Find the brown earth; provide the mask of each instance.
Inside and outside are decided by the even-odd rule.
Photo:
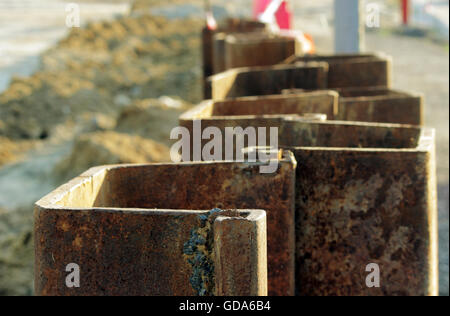
[[[0,138],[0,166],[14,160],[15,159],[14,150],[15,152],[15,147],[14,143],[9,140],[5,138]]]
[[[34,262],[33,225],[33,219],[28,208],[21,208],[13,211],[0,210],[0,296],[5,295],[32,295],[33,291],[34,268]]]
[[[178,126],[178,119],[180,115],[188,109],[191,105],[179,100],[170,99],[166,97],[159,100],[149,99],[138,100],[131,105],[123,109],[120,113],[117,120],[116,131],[126,133],[139,135],[143,137],[150,138],[170,146],[172,142],[170,139],[170,133],[173,127]]]
[[[76,140],[72,152],[69,157],[56,166],[55,171],[62,181],[70,179],[82,173],[93,166],[97,166],[110,164],[133,163],[160,162],[170,162],[170,151],[168,147],[149,139],[145,139],[139,136],[118,133],[111,131],[105,132],[100,132],[84,134]]]
[[[16,161],[22,157],[24,152],[29,150],[33,148],[36,142],[30,141],[13,141],[7,138],[0,136],[0,167],[5,164],[10,163]],[[1,120],[0,122],[0,129],[1,127]]]
[[[82,113],[101,113],[105,115],[115,115],[120,107],[117,103],[117,96],[126,95],[130,100],[155,97],[162,95],[176,95],[193,102],[201,100],[200,77],[200,68],[192,65],[199,65],[200,51],[199,31],[202,23],[194,20],[176,21],[170,22],[163,18],[144,15],[135,18],[125,17],[116,21],[93,23],[85,29],[74,29],[71,34],[43,56],[42,69],[29,78],[15,79],[8,90],[0,96],[0,116],[2,120],[0,127],[0,136],[16,139],[46,139],[53,136],[56,127],[69,121],[76,121]]]

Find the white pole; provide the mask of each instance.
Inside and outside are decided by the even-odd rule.
[[[365,24],[363,6],[364,0],[334,0],[335,22],[335,52],[339,54],[346,53],[359,53],[364,50],[364,42]]]

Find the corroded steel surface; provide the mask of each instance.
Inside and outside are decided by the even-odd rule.
[[[284,145],[302,141],[304,146],[328,146],[332,144],[336,147],[375,147],[398,148],[414,146],[421,129],[408,126],[394,126],[387,124],[377,124],[333,121],[319,122],[306,116],[312,113],[324,113],[331,118],[338,116],[335,111],[337,96],[335,92],[323,92],[302,93],[295,95],[239,98],[221,101],[206,101],[180,116],[180,125],[186,127],[189,131],[192,138],[194,134],[194,120],[199,120],[200,129],[199,133],[201,136],[206,128],[215,127],[222,131],[222,144],[225,144],[225,127],[240,127],[245,130],[249,127],[255,127],[257,136],[259,135],[258,127],[279,127],[279,144]],[[285,124],[290,121],[298,121],[308,121],[304,124]],[[208,143],[210,139],[202,139],[202,147]],[[269,145],[269,134],[266,130],[266,145]],[[253,146],[247,141],[243,146]]]
[[[399,149],[408,149],[415,148],[418,144],[422,130],[418,127],[401,125],[370,123],[356,122],[332,121],[319,122],[309,121],[301,118],[287,117],[281,125],[280,134],[280,143],[282,147],[296,146],[309,147],[331,147],[345,149],[345,148],[376,149],[384,148]]]
[[[301,295],[431,295],[437,294],[437,207],[434,147],[434,132],[418,127],[403,125],[334,121],[319,121],[294,115],[266,116],[212,116],[215,110],[201,107],[181,117],[181,124],[190,127],[188,117],[202,119],[202,129],[213,125],[224,131],[225,127],[279,127],[279,141],[281,147],[294,151],[298,162],[296,182],[296,294]],[[365,270],[370,263],[379,263],[381,270],[381,288],[367,288],[365,281],[368,274]],[[226,113],[225,109],[219,109],[220,113]],[[231,115],[235,110],[231,105]]]
[[[415,93],[388,89],[381,87],[364,87],[362,88],[354,88],[332,89],[339,93],[339,100],[337,108],[337,115],[333,118],[337,120],[382,123],[402,124],[411,125],[424,125],[424,101],[423,95]],[[301,94],[306,92],[303,90],[290,89],[292,90],[284,90],[283,94],[287,95],[292,94]],[[329,120],[332,117],[328,116]]]
[[[225,61],[225,70],[242,67],[269,66],[279,64],[291,56],[299,55],[301,52],[301,46],[297,41],[295,37],[281,36],[268,33],[256,32],[258,33],[249,33],[231,34],[225,37],[224,53]]]
[[[203,78],[205,79],[214,74],[213,48],[214,42],[213,44],[213,40],[214,34],[215,32],[205,27],[202,31],[202,54],[203,74]]]
[[[359,132],[354,128],[326,128],[321,137],[304,127],[305,123],[290,122],[291,126],[282,135],[294,133],[295,137],[284,141],[294,153],[301,167],[297,169],[296,194],[296,281],[297,295],[436,295],[438,290],[437,221],[437,207],[434,146],[434,132],[411,127],[411,133],[399,126],[362,126]],[[378,264],[381,272],[381,288],[367,288],[366,283],[366,267],[372,263]],[[355,132],[362,139],[356,143]],[[340,135],[336,139],[331,135]]]
[[[377,53],[378,54],[336,55],[317,55],[297,57],[290,58],[286,63],[305,62],[326,62],[329,66],[328,81],[327,88],[369,87],[378,86],[388,88],[392,86],[392,58],[383,54]]]
[[[339,115],[336,119],[350,121],[359,121],[385,123],[420,125],[424,125],[424,107],[423,96],[419,94],[409,92],[399,91],[382,88],[361,88],[357,89],[343,89],[339,91],[340,96],[339,107]]]
[[[222,216],[215,221],[214,228],[215,262],[216,284],[216,295],[223,296],[232,294],[237,295],[246,295],[249,293],[267,293],[267,277],[261,277],[267,275],[267,265],[260,264],[251,270],[246,267],[254,266],[256,262],[262,261],[258,258],[261,254],[266,255],[267,249],[266,223],[265,219],[257,221],[243,221],[237,217],[228,217]]]
[[[237,211],[218,213],[202,212],[138,210],[100,209],[71,210],[63,209],[37,209],[36,224],[36,281],[36,294],[46,296],[83,296],[164,295],[263,295],[267,294],[264,271],[260,268],[265,266],[263,250],[264,237],[254,229],[263,229],[265,218],[264,211]],[[211,228],[218,220],[232,216],[242,230],[242,238],[255,238],[245,241],[256,252],[260,251],[261,258],[249,257],[233,248],[238,244],[223,243],[218,247],[214,243],[217,233]],[[238,264],[243,275],[230,273],[227,279],[217,280],[215,269],[217,264],[215,254],[224,250],[235,254],[234,259]],[[76,263],[80,268],[80,288],[70,288],[66,286],[66,265]],[[227,285],[231,281],[234,287],[227,288],[230,292],[219,290],[216,286],[223,283]],[[263,226],[257,227],[248,219],[251,216]]]
[[[210,113],[212,117],[229,116],[260,115],[298,114],[317,113],[325,114],[329,119],[333,119],[338,113],[338,94],[333,91],[306,92],[290,95],[257,96],[249,97],[245,97],[220,101],[207,101],[198,107],[203,108],[206,113],[206,107],[211,107]]]
[[[184,216],[186,210],[219,209],[262,209],[268,212],[268,230],[273,232],[273,242],[269,241],[270,257],[269,274],[271,278],[269,293],[273,295],[292,295],[294,291],[294,201],[295,161],[290,153],[286,153],[274,175],[260,174],[259,163],[188,163],[163,165],[119,166],[93,171],[96,175],[86,174],[68,184],[37,204],[36,211],[36,293],[40,295],[71,294],[64,286],[65,265],[74,261],[90,273],[85,276],[94,282],[80,288],[81,294],[98,294],[177,295],[199,295],[189,280],[193,271],[188,262],[194,258],[181,255],[180,251],[188,241],[208,229],[197,214]],[[239,243],[232,239],[232,227],[226,218],[221,222],[214,222],[216,242],[220,238],[222,246],[215,242],[210,245],[216,246],[217,261],[235,264],[234,270],[216,262],[217,274],[227,278],[215,281],[218,288],[214,294],[243,295],[264,295],[266,274],[264,266],[265,250],[262,230],[265,226],[260,222],[247,225],[247,217],[244,224],[237,220],[236,225],[248,228],[241,230],[240,238],[252,237]],[[181,210],[163,212],[164,216],[148,216],[146,209]],[[250,250],[239,250],[232,247],[246,243],[253,246]],[[230,271],[240,272],[240,276],[229,276]],[[157,259],[152,257],[152,249],[158,253]],[[251,208],[246,205],[260,205]]]
[[[327,85],[327,77],[328,67],[327,63],[320,63],[313,62],[309,63],[297,63],[294,65],[281,65],[261,67],[235,68],[215,75],[208,78],[206,82],[205,93],[205,99],[221,100],[223,99],[247,96],[280,94],[284,89],[307,89],[311,90],[326,89]]]
[[[123,206],[136,201],[127,202],[118,198],[133,200],[133,196],[116,195],[107,193],[112,180],[110,172],[116,172],[124,176],[129,167],[109,167],[92,170],[38,202],[35,213],[36,249],[36,295],[230,295],[267,295],[265,212],[248,210],[236,211],[192,211],[156,209],[138,203],[133,207]],[[238,269],[234,270],[237,274],[228,274],[226,279],[217,279],[215,269],[224,253],[232,254]],[[81,267],[81,287],[76,289],[66,287],[65,279],[67,275],[65,268],[69,263],[75,263]],[[220,224],[229,219],[241,229],[241,245],[229,238],[221,238],[222,234],[227,237],[232,226]],[[240,246],[246,247],[245,251],[233,248]],[[154,166],[141,167],[151,170]],[[69,203],[72,199],[78,203]],[[215,243],[220,238],[220,244]]]
[[[223,54],[224,50],[215,48],[216,36],[224,35],[232,33],[259,32],[265,32],[268,25],[256,21],[241,19],[227,19],[223,25],[220,25],[218,29],[214,30],[209,30],[206,26],[202,32],[202,41],[203,61],[204,79],[214,74],[215,64],[223,65],[225,62]]]
[[[128,196],[134,196],[127,204],[120,207],[134,207],[138,204],[145,208],[194,209],[224,208],[228,209],[235,208],[245,209],[252,208],[267,210],[267,227],[272,237],[268,241],[268,261],[269,295],[294,295],[294,242],[295,236],[293,219],[294,207],[295,161],[288,152],[285,156],[280,162],[278,170],[275,174],[260,174],[259,164],[245,163],[214,163],[162,166],[150,171],[139,169],[131,170],[114,184],[112,183],[113,188],[106,193],[109,198],[115,199],[114,206]],[[155,183],[155,185],[147,188],[139,183],[134,184],[129,181],[134,178]]]

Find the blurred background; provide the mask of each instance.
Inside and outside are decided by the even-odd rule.
[[[61,184],[92,166],[115,163],[161,162],[169,160],[169,132],[177,123],[179,115],[202,99],[201,30],[204,24],[203,0],[77,0],[0,0],[0,295],[33,295],[33,203]],[[367,51],[383,51],[394,57],[394,88],[424,92],[426,99],[426,124],[437,129],[440,230],[440,289],[442,295],[449,295],[449,248],[449,1],[410,0],[409,18],[405,25],[400,0],[367,0],[366,4],[377,4],[380,11],[380,25],[366,28],[365,45]],[[319,53],[333,53],[334,0],[293,0],[290,4],[295,14],[294,27],[313,35]],[[252,0],[212,0],[216,19],[252,15]],[[69,1],[80,6],[80,27],[67,27]]]

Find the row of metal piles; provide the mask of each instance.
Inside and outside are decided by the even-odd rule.
[[[231,19],[217,31],[204,30],[205,101],[180,117],[180,125],[190,131],[193,143],[196,123],[200,122],[200,135],[211,126],[225,135],[225,128],[278,127],[277,167],[273,173],[260,173],[261,162],[239,161],[201,161],[167,164],[105,166],[92,169],[57,190],[37,203],[35,212],[36,252],[36,294],[41,295],[292,295],[436,295],[438,290],[437,206],[434,131],[423,127],[423,97],[415,93],[391,90],[391,59],[381,54],[334,56],[302,56],[302,39],[291,35],[274,34],[261,23]],[[80,265],[81,287],[67,288],[65,266],[71,263]],[[379,283],[367,279],[375,263],[379,268]],[[202,148],[210,140],[202,139]]]

